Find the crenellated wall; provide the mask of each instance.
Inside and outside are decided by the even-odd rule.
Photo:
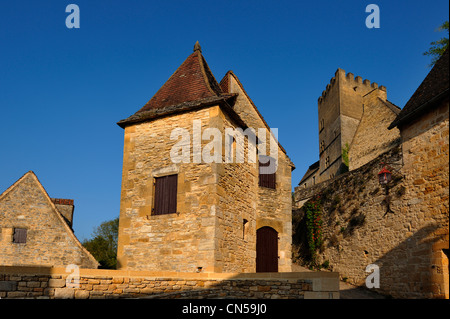
[[[319,146],[320,167],[315,179],[317,183],[330,179],[348,169],[342,158],[342,152],[347,144],[351,146],[358,128],[364,115],[366,105],[370,104],[367,100],[368,96],[375,95],[385,102],[387,97],[386,88],[359,76],[355,77],[353,73],[347,73],[342,69],[338,69],[318,99],[319,137]],[[387,127],[383,129],[387,131]]]
[[[322,95],[318,98],[318,104],[324,102],[331,89],[336,83],[337,81],[345,79],[346,83],[345,84],[353,88],[355,87],[362,92],[365,91],[365,94],[371,90],[378,88],[385,92],[387,91],[386,87],[382,85],[379,86],[377,82],[371,82],[370,80],[366,79],[363,80],[361,76],[354,76],[354,74],[350,72],[346,73],[345,70],[338,68],[339,69],[335,72],[335,76],[331,78],[324,91],[322,91]]]

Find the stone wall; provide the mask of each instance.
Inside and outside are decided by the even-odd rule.
[[[194,272],[200,266],[205,271],[214,271],[214,259],[215,211],[212,207],[218,203],[214,193],[218,177],[212,165],[204,163],[193,163],[192,156],[189,163],[173,163],[170,156],[170,150],[179,140],[170,138],[172,130],[176,128],[185,128],[193,139],[193,120],[201,120],[202,132],[210,126],[210,109],[206,108],[195,112],[181,114],[131,126],[125,128],[124,152],[118,247],[118,267],[122,269],[137,270],[183,271]],[[178,174],[177,203],[177,214],[154,215],[152,211],[154,200],[154,177],[171,174]],[[189,149],[192,155],[191,143],[189,140]]]
[[[256,225],[250,224],[246,238],[253,246],[252,253],[246,257],[254,259],[254,255],[256,239],[256,230],[262,227],[267,226],[275,229],[278,233],[279,239],[278,244],[279,258],[278,267],[279,271],[286,272],[291,271],[292,224],[292,200],[291,173],[294,166],[283,148],[280,145],[277,150],[277,155],[276,190],[258,186],[258,172],[256,169],[253,176],[246,175],[236,175],[237,178],[242,180],[241,176],[245,176],[246,179],[254,179],[251,193],[244,195],[242,192],[236,195],[235,201],[240,202],[243,195],[253,199],[252,208],[246,215],[256,212],[255,219]],[[270,126],[263,118],[239,81],[234,74],[229,74],[229,92],[238,94],[234,109],[245,122],[248,126],[258,130],[258,128],[266,128],[266,156],[271,154],[270,147],[274,147],[276,144],[270,142]],[[251,221],[246,216],[241,217]],[[251,271],[255,271],[254,267]]]
[[[27,267],[10,267],[0,266],[0,298],[75,299],[108,299],[131,298],[153,298],[160,299],[177,298],[186,299],[209,298],[280,299],[339,299],[339,278],[337,273],[323,272],[288,273],[217,274],[197,273],[153,272],[147,271],[94,270],[80,269],[78,275],[78,281],[72,280],[74,273],[63,268]]]
[[[322,203],[323,236],[324,242],[318,253],[316,265],[328,265],[331,270],[339,272],[341,277],[356,285],[364,285],[367,276],[366,267],[371,264],[378,265],[380,272],[380,287],[377,291],[398,298],[439,298],[448,296],[448,261],[444,258],[442,249],[448,248],[448,170],[435,162],[448,165],[448,122],[447,127],[439,129],[439,133],[427,135],[434,136],[435,142],[443,141],[436,160],[426,164],[423,157],[420,164],[410,162],[409,156],[426,156],[423,151],[411,152],[406,141],[403,146],[397,146],[369,163],[325,183],[321,183],[310,189],[297,188],[295,195],[297,208],[311,196],[320,194]],[[388,193],[379,185],[377,173],[381,170],[381,162],[388,162],[393,167],[393,179],[388,188]],[[304,217],[301,210],[297,210],[294,215],[294,237],[302,230],[298,228]],[[294,249],[296,262],[306,262],[298,248],[306,243],[294,242]],[[429,176],[425,179],[413,176],[412,169],[422,176]],[[422,141],[415,147],[428,148],[427,144]],[[428,151],[436,152],[436,143]],[[444,289],[447,281],[447,293]]]
[[[386,92],[381,90],[374,90],[364,96],[363,103],[364,112],[359,125],[353,138],[349,143],[350,149],[348,154],[349,158],[349,169],[353,170],[367,163],[400,143],[400,132],[398,128],[388,130],[387,128],[401,110],[396,108],[392,104],[391,108],[387,105],[386,96]]]
[[[437,297],[449,298],[449,269],[448,261],[449,239],[449,104],[448,99],[437,107],[408,124],[402,125],[401,130],[404,166],[401,170],[405,176],[405,186],[406,190],[405,201],[400,209],[401,214],[411,215],[415,217],[411,222],[411,229],[420,229],[423,235],[417,238],[416,243],[418,252],[414,256],[415,263],[411,265],[404,265],[409,269],[414,282],[423,281],[428,283],[421,288],[428,294]],[[415,290],[419,289],[416,282]]]
[[[216,244],[218,248],[215,255],[216,263],[216,271],[221,272],[250,272],[255,271],[256,263],[256,225],[257,215],[255,209],[257,198],[256,190],[255,188],[258,182],[257,163],[248,163],[248,158],[244,158],[244,163],[237,163],[235,158],[232,163],[222,164],[215,164],[215,168],[218,173],[219,178],[217,186],[218,205],[216,207],[216,214],[217,220],[215,226],[216,239]],[[218,109],[216,120],[223,133],[225,128],[235,128],[235,124],[230,120],[228,116]],[[244,156],[248,153],[248,144],[246,140],[244,143]],[[236,143],[234,153],[236,154]],[[243,225],[246,219],[247,224]]]

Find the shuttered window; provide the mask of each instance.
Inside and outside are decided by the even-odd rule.
[[[27,229],[19,228],[15,228],[14,230],[13,239],[13,243],[26,243],[27,235]]]
[[[159,177],[155,178],[155,198],[154,203],[153,214],[156,215],[176,213],[177,207],[177,185],[178,175],[169,175],[167,176]]]
[[[269,157],[264,157],[260,156],[259,165],[259,186],[274,189],[276,188],[276,173],[269,173],[271,174],[264,173],[264,167],[269,167],[271,163],[271,161],[274,161],[274,159]],[[267,162],[264,163],[264,162],[267,158]]]

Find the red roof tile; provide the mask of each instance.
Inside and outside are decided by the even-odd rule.
[[[196,50],[188,57],[168,80],[157,92],[138,112],[146,111],[152,109],[176,105],[186,102],[190,102],[214,96],[219,96],[222,92],[217,82],[211,72],[205,60],[202,55],[200,50]]]
[[[152,118],[166,113],[165,110],[169,110],[173,111],[179,107],[185,108],[188,105],[201,105],[214,100],[223,100],[229,98],[231,94],[224,94],[213,75],[209,67],[201,53],[201,49],[197,41],[193,51],[165,83],[147,103],[138,111],[133,115],[128,118],[121,121],[118,124],[123,127],[129,123],[135,123],[149,118],[148,113],[152,112]]]

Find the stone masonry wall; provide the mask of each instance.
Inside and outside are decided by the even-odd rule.
[[[215,211],[212,206],[217,205],[217,197],[213,196],[218,177],[211,164],[203,163],[193,163],[192,147],[188,145],[191,154],[189,163],[173,163],[170,154],[171,149],[176,143],[180,143],[179,139],[169,139],[174,128],[185,128],[193,140],[193,120],[201,120],[202,132],[210,126],[210,109],[206,108],[195,112],[185,113],[131,126],[125,129],[124,157],[123,164],[121,203],[119,225],[118,256],[118,269],[142,270],[180,271],[193,272],[200,266],[205,271],[214,271],[214,261]],[[177,202],[177,214],[153,215],[154,191],[153,183],[155,177],[178,173]],[[202,147],[208,142],[202,141]]]
[[[114,299],[125,298],[188,299],[211,298],[280,299],[339,299],[339,278],[337,273],[322,272],[255,274],[220,274],[159,272],[141,271],[97,270],[80,269],[76,282],[73,278],[73,273],[63,268],[42,268],[8,267],[0,266],[0,298],[73,299]]]
[[[279,236],[278,247],[279,257],[278,270],[287,272],[291,271],[292,223],[292,195],[291,180],[292,164],[288,156],[282,148],[278,146],[278,165],[276,175],[276,190],[258,186],[258,171],[255,171],[255,177],[250,177],[245,174],[246,178],[254,178],[254,200],[252,211],[256,211],[256,225],[253,224],[253,219],[249,219],[244,216],[250,222],[249,225],[247,240],[255,246],[256,240],[256,230],[262,227],[267,226],[276,230]],[[233,93],[238,93],[237,101],[234,107],[235,110],[248,126],[258,130],[258,128],[266,128],[266,155],[270,155],[270,133],[268,125],[258,113],[251,100],[241,85],[235,77],[231,75],[229,85],[229,90]],[[254,259],[254,253],[247,257]]]
[[[386,92],[381,90],[374,90],[366,95],[363,100],[364,104],[364,112],[360,123],[353,138],[349,143],[350,149],[348,154],[349,158],[349,169],[353,170],[372,160],[396,145],[400,144],[400,132],[398,127],[388,131],[387,126],[396,118],[397,114],[386,105]]]
[[[449,289],[448,256],[444,254],[445,249],[448,255],[449,244],[449,104],[448,99],[439,106],[433,109],[416,120],[401,127],[404,166],[401,171],[405,174],[406,202],[400,209],[401,214],[415,215],[418,219],[411,223],[411,228],[419,229],[424,234],[416,242],[418,252],[413,259],[417,261],[415,265],[405,265],[410,271],[413,281],[425,281],[429,283],[421,288],[429,295],[440,298],[449,298]],[[415,290],[419,289],[416,283]]]
[[[377,291],[398,298],[441,298],[449,295],[444,288],[445,281],[448,288],[448,262],[443,255],[442,249],[448,247],[448,172],[441,165],[429,164],[437,170],[433,171],[423,160],[420,164],[408,164],[407,144],[402,147],[398,146],[383,154],[367,164],[327,182],[316,185],[314,189],[296,189],[295,198],[298,207],[311,196],[320,194],[322,203],[323,236],[324,242],[318,253],[316,265],[328,264],[330,269],[339,272],[341,277],[356,285],[365,285],[365,279],[369,274],[365,270],[368,265],[373,264],[378,265],[380,272],[380,287]],[[387,162],[395,169],[388,193],[379,184],[377,174],[381,168],[380,162]],[[435,142],[442,141],[441,157],[436,157],[436,161],[442,163],[446,159],[448,165],[448,122],[447,127],[428,137],[435,136]],[[410,170],[419,170],[421,175],[425,174],[434,187],[427,190],[423,177],[416,179]],[[295,212],[294,218],[297,222],[293,226],[297,234],[303,217],[301,210]],[[297,262],[305,262],[298,250],[299,243],[295,243],[294,248]],[[436,144],[430,147],[431,152],[436,151]],[[414,156],[427,156],[422,152],[410,154],[424,154]],[[420,147],[427,147],[426,144],[420,143]],[[423,164],[423,171],[418,167]]]
[[[248,146],[247,138],[244,142],[244,163],[237,163],[235,158],[232,163],[215,164],[219,178],[217,187],[218,203],[216,210],[217,221],[216,222],[216,240],[217,250],[215,255],[217,266],[216,270],[224,272],[253,272],[256,268],[256,253],[255,249],[256,245],[256,205],[258,176],[257,163],[249,163],[247,158]],[[222,131],[226,128],[235,128],[235,124],[218,108],[218,113],[216,118],[218,127],[221,127]],[[234,143],[235,154],[238,142]],[[244,225],[244,218],[248,223]],[[223,157],[225,160],[225,152],[223,152]]]

